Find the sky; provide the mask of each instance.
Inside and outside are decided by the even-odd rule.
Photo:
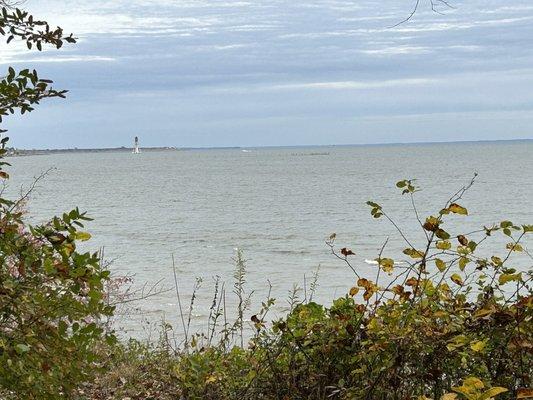
[[[77,35],[79,42],[59,50],[28,51],[22,43],[0,44],[0,68],[36,68],[41,76],[54,80],[56,88],[69,89],[67,100],[48,99],[29,115],[8,117],[2,127],[10,129],[11,144],[20,148],[131,147],[134,135],[140,137],[141,146],[211,147],[224,146],[270,146],[510,139],[533,138],[533,2],[529,0],[448,0],[454,9],[440,5],[436,14],[425,0],[411,20],[393,28],[410,13],[415,0],[252,0],[27,0],[24,7],[36,16]]]

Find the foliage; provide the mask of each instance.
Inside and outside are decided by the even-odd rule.
[[[269,298],[258,313],[250,317],[250,327],[256,332],[246,346],[228,345],[224,336],[217,345],[197,337],[186,347],[187,351],[172,350],[164,362],[171,375],[165,375],[165,385],[178,389],[183,399],[397,399],[472,400],[532,398],[531,381],[533,373],[533,297],[531,291],[531,270],[514,268],[518,262],[531,259],[524,240],[533,230],[531,225],[519,225],[506,221],[470,232],[452,232],[446,226],[450,219],[467,218],[469,211],[459,203],[473,181],[452,196],[434,215],[419,221],[426,241],[416,246],[382,206],[370,201],[374,217],[387,219],[395,226],[406,247],[396,260],[389,256],[386,242],[376,258],[375,278],[365,277],[353,263],[356,251],[343,247],[337,253],[335,243],[337,236],[332,234],[327,242],[335,255],[349,265],[355,273],[354,285],[345,296],[337,299],[328,307],[309,301],[301,301],[283,318],[267,325],[265,317],[274,300]],[[400,181],[397,186],[410,200],[416,219],[419,215],[413,196],[419,190],[413,181]],[[118,371],[114,363],[111,359],[109,368]],[[244,278],[241,274],[236,276],[237,283]],[[506,239],[500,248],[500,238]],[[489,246],[490,239],[496,240]]]
[[[52,81],[47,79],[40,79],[36,70],[24,69],[18,72],[9,66],[7,74],[0,82],[0,124],[3,117],[18,110],[23,114],[27,112],[33,111],[33,106],[43,99],[51,97],[65,97],[66,90],[56,90],[50,87]],[[9,2],[0,0],[1,11],[0,16],[0,36],[7,36],[7,44],[14,39],[23,40],[29,49],[36,48],[41,52],[43,44],[49,44],[61,48],[64,42],[73,43],[77,40],[71,35],[65,36],[61,28],[52,29],[47,22],[36,19],[25,11],[11,6]],[[0,129],[0,134],[6,130]]]
[[[79,381],[86,378],[97,365],[94,348],[106,335],[99,323],[100,317],[112,314],[113,308],[106,305],[103,298],[103,285],[110,272],[102,270],[96,254],[76,252],[76,242],[90,239],[90,234],[79,230],[88,218],[76,209],[44,226],[26,227],[17,203],[2,199],[0,207],[0,233],[0,387],[17,394],[17,398],[57,399],[61,393],[67,393]]]
[[[77,209],[55,218],[49,223],[32,227],[24,224],[22,207],[28,193],[16,202],[0,197],[0,397],[5,398],[28,399],[55,399],[69,396],[69,392],[96,370],[99,353],[94,350],[106,339],[112,345],[114,337],[104,332],[100,322],[101,317],[110,315],[114,309],[104,301],[104,285],[110,272],[103,270],[96,254],[81,253],[76,250],[78,242],[90,239],[90,235],[80,229],[89,218]],[[35,104],[46,97],[64,97],[65,91],[56,91],[50,87],[51,81],[39,78],[35,70],[24,69],[18,73],[10,66],[7,74],[0,82],[0,118],[19,110],[22,114],[32,111]],[[63,41],[74,42],[72,35],[64,36],[61,28],[51,29],[48,23],[35,19],[25,11],[13,7],[1,0],[0,35],[7,36],[8,43],[17,38],[25,41],[29,50],[34,45],[40,51],[44,42],[61,48]],[[10,177],[4,168],[8,165],[3,159],[8,137],[1,139],[0,158],[0,179],[5,180]]]
[[[190,336],[181,350],[170,346],[165,327],[159,348],[132,341],[121,345],[104,331],[100,318],[112,315],[113,309],[105,300],[104,290],[110,274],[102,267],[96,254],[77,252],[77,242],[90,239],[90,234],[79,230],[88,218],[76,209],[43,225],[32,227],[25,225],[19,202],[0,198],[0,394],[1,398],[34,399],[80,398],[191,399],[462,399],[473,400],[533,398],[531,386],[533,342],[531,271],[517,268],[513,256],[520,253],[531,259],[523,239],[533,231],[532,225],[519,225],[507,220],[470,232],[453,232],[445,225],[449,218],[466,218],[469,213],[460,200],[474,181],[457,192],[433,215],[421,220],[413,198],[418,189],[415,180],[402,180],[395,185],[408,197],[427,241],[415,245],[380,204],[368,202],[374,219],[386,218],[397,230],[406,245],[399,259],[386,254],[387,241],[376,258],[376,277],[365,277],[353,262],[357,252],[345,246],[336,251],[334,234],[326,241],[332,253],[354,272],[355,281],[348,293],[327,307],[308,300],[297,303],[293,295],[288,315],[268,325],[265,318],[275,301],[268,296],[260,311],[248,320],[255,334],[245,346],[243,334],[250,293],[244,292],[245,272],[243,255],[237,254],[234,293],[239,300],[234,324],[226,322],[224,285],[219,296],[217,279],[208,334]],[[27,69],[18,72],[10,67],[0,82],[0,118],[16,112],[27,113],[45,97],[63,97],[66,93],[49,87],[52,82]],[[75,39],[1,0],[0,35],[24,41],[30,50],[48,44],[58,47]],[[484,245],[501,233],[508,243],[488,254]],[[218,321],[224,316],[219,342],[213,340]],[[0,161],[0,179],[8,179],[5,161]],[[4,156],[7,138],[2,138],[0,156]],[[93,381],[90,376],[99,370],[100,374]],[[188,321],[193,310],[192,296]]]

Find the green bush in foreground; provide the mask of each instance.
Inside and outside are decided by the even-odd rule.
[[[102,270],[96,254],[76,252],[76,243],[90,238],[89,234],[79,230],[88,218],[76,209],[60,218],[55,218],[48,224],[32,227],[26,226],[22,219],[21,201],[13,202],[0,197],[0,389],[18,399],[55,399],[65,396],[81,381],[87,379],[96,369],[97,354],[95,350],[106,338],[111,342],[114,338],[105,334],[99,322],[101,317],[111,315],[113,308],[108,306],[104,300],[104,284],[110,272]]]
[[[185,347],[186,351],[158,350],[146,346],[141,357],[137,346],[122,347],[110,361],[113,379],[107,374],[85,392],[85,398],[116,398],[253,399],[464,399],[472,400],[533,398],[531,387],[533,340],[531,270],[516,270],[515,255],[520,254],[522,260],[532,260],[524,244],[526,236],[532,232],[532,225],[519,226],[507,221],[469,233],[452,233],[445,230],[449,218],[463,218],[469,213],[459,202],[469,185],[451,198],[435,215],[419,221],[426,238],[422,246],[415,246],[402,231],[398,231],[406,244],[404,255],[411,261],[399,264],[387,255],[386,243],[376,259],[376,273],[373,279],[362,277],[352,262],[354,251],[347,248],[336,251],[334,233],[327,242],[334,255],[348,265],[356,275],[354,285],[345,296],[337,299],[328,307],[312,302],[298,303],[286,317],[268,325],[264,317],[274,300],[269,299],[258,314],[251,317],[250,323],[257,332],[245,347],[233,346],[228,330],[239,333],[239,324],[224,327],[220,343],[212,344],[210,335],[196,335]],[[369,202],[374,218],[385,217],[398,226],[380,205]],[[413,196],[416,190],[412,181],[401,181],[397,185],[405,195]],[[487,254],[489,240],[506,238],[503,246]],[[128,371],[126,380],[117,379],[123,370]]]

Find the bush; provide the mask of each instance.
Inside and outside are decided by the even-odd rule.
[[[531,387],[533,339],[531,272],[510,267],[520,260],[513,255],[522,254],[522,260],[530,258],[523,240],[533,229],[531,225],[519,225],[506,221],[465,234],[445,230],[449,218],[465,218],[469,212],[458,203],[473,182],[457,192],[435,215],[419,221],[427,241],[416,248],[403,231],[398,232],[407,244],[402,256],[410,261],[401,264],[386,256],[386,242],[376,260],[376,277],[362,277],[353,263],[354,251],[345,247],[337,250],[335,233],[326,241],[334,255],[351,268],[355,276],[354,285],[345,296],[337,299],[328,308],[313,302],[304,302],[295,306],[287,316],[268,325],[264,319],[274,300],[268,299],[259,313],[251,317],[249,323],[256,333],[245,348],[234,346],[228,328],[239,334],[241,323],[224,327],[220,343],[211,345],[211,335],[197,335],[180,351],[167,351],[165,385],[179,389],[181,398],[194,399],[451,399],[486,400],[497,396],[502,399],[533,398]],[[397,184],[403,194],[410,197],[417,217],[414,182],[405,180]],[[369,202],[374,218],[385,218],[398,227],[381,205]],[[502,238],[508,243],[488,254],[488,240]],[[120,375],[120,368],[110,359],[110,368]],[[244,272],[243,259],[238,256],[238,270]],[[497,246],[501,240],[496,240],[491,246]]]
[[[76,252],[76,242],[88,240],[91,235],[79,230],[88,218],[76,209],[44,225],[31,227],[24,223],[21,208],[23,199],[14,202],[0,197],[0,388],[18,399],[55,399],[66,395],[82,380],[87,379],[97,366],[96,348],[106,339],[111,343],[114,337],[104,332],[99,323],[101,317],[110,315],[114,309],[104,302],[104,283],[110,273],[102,269],[96,254]]]

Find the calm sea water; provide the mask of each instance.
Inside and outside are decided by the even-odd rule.
[[[477,182],[461,202],[472,214],[467,218],[453,217],[450,226],[456,221],[467,231],[505,219],[523,223],[533,223],[533,142],[504,143],[248,149],[146,152],[137,156],[127,153],[86,153],[33,156],[12,158],[10,193],[17,193],[21,185],[28,186],[34,177],[49,168],[56,167],[38,186],[29,203],[30,222],[37,223],[77,206],[95,219],[87,225],[94,238],[84,247],[95,250],[105,246],[105,256],[115,274],[133,275],[137,287],[162,280],[164,288],[174,286],[171,257],[174,253],[184,303],[188,303],[196,277],[203,277],[193,320],[194,328],[205,327],[214,277],[218,275],[226,282],[229,306],[232,302],[231,289],[235,248],[243,249],[247,262],[247,288],[254,291],[252,310],[257,310],[267,291],[269,279],[280,310],[285,306],[289,290],[296,284],[303,285],[320,265],[319,284],[315,297],[323,302],[345,293],[355,282],[352,272],[328,252],[323,240],[334,231],[339,245],[351,247],[357,254],[352,261],[362,273],[374,273],[376,268],[363,260],[375,258],[384,240],[391,236],[384,254],[400,260],[405,246],[388,222],[371,218],[366,201],[371,199],[382,204],[413,240],[423,240],[410,208],[409,199],[400,195],[394,184],[400,179],[415,178],[423,190],[417,194],[420,213],[425,216],[439,209],[453,192],[468,182],[475,172],[480,173]],[[172,324],[179,325],[176,298],[172,290],[136,304],[133,314],[117,323],[133,335],[145,335],[148,326],[163,317]],[[531,268],[531,263],[525,258],[520,268]]]

